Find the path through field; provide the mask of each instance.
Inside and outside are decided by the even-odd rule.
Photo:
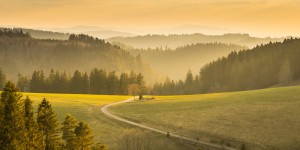
[[[133,98],[119,102],[108,104],[102,107],[101,110],[103,113],[112,118],[116,120],[142,128],[149,130],[166,135],[167,133],[167,131],[165,131],[151,127],[125,119],[116,115],[115,115],[108,111],[108,109],[110,106],[119,104],[123,103],[132,102],[133,100]],[[170,137],[174,137],[180,139],[180,140],[184,140],[200,144],[208,147],[220,149],[231,150],[236,150],[235,148],[227,147],[221,145],[205,142],[194,139],[184,136],[172,133],[169,133]]]

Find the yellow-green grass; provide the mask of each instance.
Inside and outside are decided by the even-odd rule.
[[[50,101],[54,108],[57,113],[60,120],[63,120],[66,114],[69,113],[75,117],[77,118],[75,119],[88,121],[93,120],[93,111],[95,108],[99,108],[103,105],[120,101],[125,100],[131,98],[128,96],[121,96],[103,95],[99,95],[77,94],[59,94],[39,93],[23,93],[23,97],[28,96],[33,100],[35,105],[39,105],[37,104],[40,103],[43,98],[45,98]]]
[[[118,139],[120,135],[124,129],[133,128],[132,126],[112,119],[106,116],[102,113],[100,109],[103,105],[120,101],[125,100],[130,98],[130,96],[99,95],[79,94],[60,94],[38,93],[22,93],[24,99],[27,95],[33,100],[33,104],[36,110],[39,103],[45,98],[50,101],[51,104],[57,114],[60,123],[63,121],[66,114],[70,114],[74,117],[79,121],[84,121],[90,124],[93,130],[95,141],[99,141],[107,145],[109,149],[118,149]],[[152,133],[151,137],[154,139],[159,139],[163,143],[157,147],[160,148],[161,145],[165,147],[164,149],[182,149],[186,148],[178,144],[178,142],[168,139],[163,136],[158,134]]]
[[[248,91],[210,94],[170,96],[155,96],[156,100],[136,102],[116,105],[109,109],[116,114],[139,122],[143,124],[195,138],[206,141],[230,144],[236,146],[243,142],[251,149],[300,149],[300,86],[293,87],[273,88],[268,89]]]

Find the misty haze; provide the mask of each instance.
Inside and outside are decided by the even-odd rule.
[[[86,0],[56,0],[48,1],[26,0],[3,0],[0,5],[1,20],[0,31],[0,150],[217,150],[300,150],[300,39],[299,27],[300,3],[296,0],[231,0],[227,1],[191,0],[184,1],[176,0],[116,0],[108,1]]]

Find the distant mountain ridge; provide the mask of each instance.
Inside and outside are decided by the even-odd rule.
[[[41,39],[52,39],[63,40],[67,40],[69,38],[70,34],[68,33],[55,32],[49,31],[36,30],[32,29],[21,29],[25,32],[31,33],[30,34],[32,38]]]
[[[275,42],[279,42],[284,40],[284,38],[272,38],[268,37],[264,38],[252,37],[248,34],[234,34],[212,35],[207,35],[199,33],[195,33],[193,34],[181,34],[159,35],[150,35],[130,37],[115,37],[107,39],[108,42],[115,43],[119,43],[141,49],[154,48],[167,47],[173,49],[174,49],[181,46],[192,44],[201,43],[207,43],[218,42],[228,44],[234,44],[244,46],[246,46],[250,48],[254,47],[257,45],[265,44],[271,42],[269,41]]]
[[[101,39],[105,39],[113,37],[129,37],[136,36],[136,35],[131,33],[114,30],[98,27],[91,27],[85,28],[85,26],[74,27],[70,28],[63,28],[43,29],[33,29],[17,27],[9,26],[9,28],[14,28],[21,29],[25,32],[27,32],[31,34],[31,37],[38,39],[52,39],[63,40],[67,40],[70,34],[74,33],[75,34],[87,34]],[[4,28],[2,27],[0,27],[0,28]]]
[[[127,32],[123,31],[119,31],[118,29],[105,28],[96,26],[73,26],[75,27],[63,28],[52,28],[49,30],[53,31],[65,33],[74,33],[78,34],[83,33],[81,34],[86,34],[103,39],[105,39],[113,37],[130,37],[135,36],[137,35]]]

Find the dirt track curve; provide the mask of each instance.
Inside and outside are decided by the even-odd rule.
[[[166,135],[167,133],[167,131],[165,131],[151,127],[138,123],[128,120],[113,114],[108,111],[108,109],[110,106],[119,104],[123,103],[132,102],[133,100],[133,98],[119,102],[108,104],[106,105],[101,108],[101,111],[108,116],[114,119],[128,124],[153,131],[159,133]],[[236,149],[231,147],[227,147],[223,145],[220,145],[206,142],[202,141],[201,141],[187,137],[180,135],[169,132],[169,134],[171,137],[175,137],[180,139],[196,143],[207,146],[208,147],[220,149],[229,150],[238,150]]]

